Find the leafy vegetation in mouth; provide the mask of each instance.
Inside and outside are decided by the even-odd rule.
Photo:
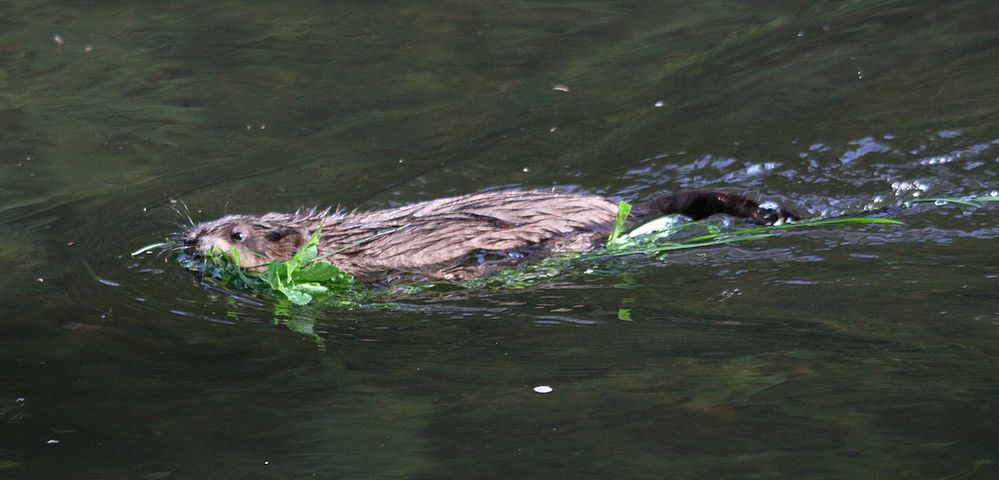
[[[240,266],[239,250],[234,249],[227,252],[215,249],[209,252],[207,263],[211,274],[228,286],[257,291],[269,291],[280,295],[296,305],[303,305],[335,297],[345,300],[356,295],[363,287],[350,274],[329,262],[318,258],[318,247],[322,229],[320,226],[312,235],[306,244],[288,260],[276,260],[266,265],[261,273],[251,273]]]
[[[695,222],[677,214],[661,217],[625,232],[625,224],[632,206],[623,200],[619,205],[616,219],[605,248],[583,253],[560,255],[518,268],[500,271],[482,278],[460,282],[459,286],[472,289],[489,288],[524,288],[540,284],[580,268],[617,257],[637,255],[660,257],[672,251],[703,248],[754,241],[776,236],[788,230],[857,225],[901,225],[901,221],[861,215],[835,218],[820,218],[760,227],[727,228],[706,222]],[[188,268],[204,272],[230,288],[253,291],[278,296],[298,305],[320,303],[348,307],[358,306],[369,302],[389,300],[393,294],[419,292],[433,287],[433,283],[408,285],[385,292],[376,292],[360,283],[349,274],[317,255],[321,228],[316,230],[305,245],[291,259],[274,261],[261,267],[258,273],[239,267],[239,251],[212,250],[203,262],[195,262],[188,257],[180,260]],[[999,195],[918,199],[908,202],[979,207],[988,202],[999,202]],[[143,247],[133,252],[133,256],[170,245],[161,243]]]

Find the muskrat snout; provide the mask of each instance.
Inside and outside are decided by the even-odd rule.
[[[182,244],[187,250],[191,251],[195,250],[198,243],[198,237],[197,233],[192,230],[194,229],[190,229],[181,234],[181,240]]]
[[[203,232],[195,226],[183,232],[180,236],[180,241],[184,252],[188,255],[194,258],[202,258],[207,257],[212,248],[212,243],[204,238]]]

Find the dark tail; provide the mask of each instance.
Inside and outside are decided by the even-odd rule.
[[[795,212],[782,207],[772,208],[761,207],[757,201],[744,195],[735,193],[703,191],[693,191],[652,198],[646,201],[638,202],[632,207],[631,216],[637,219],[654,215],[677,214],[682,214],[697,220],[717,214],[725,214],[737,217],[750,219],[759,224],[768,225],[789,220],[798,220],[802,217]]]

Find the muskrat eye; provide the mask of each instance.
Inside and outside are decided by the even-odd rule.
[[[244,241],[246,237],[244,233],[240,231],[237,230],[232,232],[231,237],[234,241],[240,242]]]

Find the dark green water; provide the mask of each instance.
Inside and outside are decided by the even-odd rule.
[[[377,208],[495,187],[566,188],[634,199],[662,190],[725,188],[753,191],[812,212],[854,210],[925,196],[986,194],[999,188],[999,4],[991,1],[643,2],[275,2],[253,6],[235,2],[0,2],[0,477],[125,479],[200,478],[647,478],[986,479],[999,477],[999,208],[925,207],[897,214],[908,225],[807,231],[750,244],[605,265],[527,291],[438,293],[386,310],[286,309],[270,300],[223,296],[166,257],[129,257],[129,252],[178,230],[169,199],[181,197],[203,221],[227,212],[258,212],[314,205]]]

